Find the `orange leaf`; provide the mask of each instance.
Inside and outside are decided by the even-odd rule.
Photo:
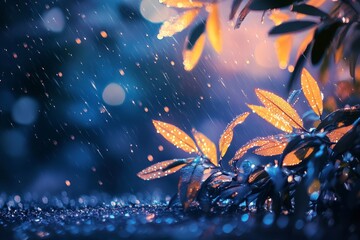
[[[185,8],[189,8],[202,7],[203,5],[203,3],[195,1],[195,2],[191,0],[159,0],[159,2],[168,6],[168,7]]]
[[[349,126],[338,128],[326,134],[326,135],[330,140],[332,142],[337,143],[339,140],[341,138],[349,131],[352,129],[353,125],[349,125]]]
[[[218,4],[210,4],[207,9],[209,13],[209,15],[206,24],[206,30],[208,34],[209,40],[212,46],[217,53],[220,53],[222,49],[222,41],[221,28],[219,12],[218,8]]]
[[[153,123],[158,133],[159,133],[167,140],[178,148],[190,153],[195,152],[199,151],[198,150],[194,141],[184,132],[175,126],[164,122],[153,120]]]
[[[230,161],[230,164],[232,164],[232,162],[239,160],[246,154],[249,149],[256,147],[262,146],[268,143],[270,141],[266,138],[256,138],[250,141],[245,144],[238,150],[237,151],[234,156]]]
[[[278,115],[277,115],[269,109],[261,106],[251,105],[247,105],[252,111],[271,124],[275,127],[285,132],[291,133],[292,131],[292,127],[289,122],[285,120],[285,119]]]
[[[303,148],[296,150],[293,151],[287,154],[284,159],[283,162],[282,166],[286,167],[298,165],[300,163],[305,159],[310,156],[311,152],[312,154],[314,150],[313,146],[308,148]]]
[[[302,120],[299,116],[294,108],[286,101],[273,93],[264,90],[258,89],[255,90],[257,96],[266,108],[270,110],[270,112],[279,116],[289,122],[291,126],[298,129],[299,128],[303,129],[303,125]]]
[[[157,35],[158,39],[162,39],[164,37],[170,37],[174,35],[174,34],[182,31],[186,28],[192,23],[199,12],[199,9],[191,9],[176,17],[174,17],[163,23],[159,31],[159,34]]]
[[[205,156],[209,158],[212,163],[216,166],[218,165],[217,154],[216,145],[208,138],[203,134],[193,129],[193,135],[195,139],[196,143],[200,149],[200,150]]]
[[[275,137],[273,138],[269,138],[269,142],[254,150],[254,153],[258,155],[265,156],[273,156],[282,154],[286,146],[288,141],[287,138],[284,137],[280,139],[276,139]]]
[[[146,168],[141,171],[137,174],[137,176],[144,180],[150,180],[163,177],[176,172],[186,165],[189,162],[193,160],[193,158],[189,159],[179,159],[169,160],[157,163]],[[174,166],[167,169],[170,165]],[[163,170],[166,169],[165,171]]]
[[[315,113],[320,117],[323,111],[323,103],[321,93],[318,84],[308,71],[304,68],[302,71],[301,80],[301,84],[303,92],[310,106]]]
[[[291,34],[285,34],[283,35],[282,35],[275,40],[275,48],[279,64],[279,67],[282,69],[286,69],[286,68],[288,65],[290,57],[291,49],[292,49],[293,37]]]
[[[183,52],[183,62],[184,68],[186,71],[190,71],[195,67],[199,60],[201,56],[202,52],[204,48],[205,42],[205,34],[203,33],[197,40],[192,49],[187,49],[186,46]]]
[[[219,149],[221,157],[222,157],[226,154],[227,150],[230,145],[233,138],[233,129],[239,124],[243,123],[248,116],[250,112],[246,112],[238,116],[230,123],[228,125],[221,136],[219,142]]]

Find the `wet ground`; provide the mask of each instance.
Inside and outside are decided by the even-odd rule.
[[[169,210],[164,197],[155,196],[139,197],[132,195],[119,198],[112,198],[106,195],[83,196],[72,199],[68,197],[65,191],[58,197],[23,195],[6,196],[4,193],[0,198],[0,227],[1,239],[140,239],[271,239],[359,239],[359,222],[349,222],[349,218],[338,221],[328,217],[329,213],[319,216],[310,213],[304,220],[291,215],[283,215],[277,218],[270,212],[261,212],[241,211],[234,213],[224,213],[220,212],[209,214],[203,213],[195,207],[185,213],[179,206]]]

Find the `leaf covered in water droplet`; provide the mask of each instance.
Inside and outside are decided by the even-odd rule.
[[[312,109],[319,117],[322,115],[323,109],[323,103],[321,93],[318,84],[308,71],[304,68],[302,71],[301,80],[301,84],[303,92],[309,104]]]
[[[162,135],[164,138],[177,147],[188,153],[198,152],[198,150],[195,143],[190,136],[189,136],[184,132],[175,126],[167,123],[155,120],[153,120],[153,124],[155,127],[158,133]]]
[[[236,126],[244,122],[247,117],[248,117],[249,113],[250,112],[246,112],[238,116],[230,123],[228,125],[221,136],[219,142],[219,149],[221,157],[222,157],[226,154],[227,150],[230,145],[233,138],[233,131]]]
[[[217,151],[216,146],[212,141],[203,134],[193,129],[193,131],[192,132],[195,139],[196,143],[200,149],[201,152],[208,158],[209,158],[212,163],[216,166],[218,165],[217,155]]]
[[[163,23],[159,31],[158,38],[161,39],[164,37],[170,37],[174,35],[174,34],[182,31],[186,28],[193,22],[195,18],[199,13],[199,9],[192,9],[187,11],[176,17],[171,18]]]
[[[291,133],[292,131],[292,127],[290,124],[290,123],[280,116],[276,114],[269,109],[261,106],[251,105],[248,104],[247,106],[255,113],[262,118],[271,124],[275,127],[285,132]]]
[[[193,158],[189,158],[191,159],[179,159],[169,160],[157,163],[150,166],[144,169],[137,174],[137,176],[144,180],[150,180],[163,177],[176,172],[185,166],[193,160]]]
[[[275,94],[264,90],[258,89],[255,90],[257,96],[264,106],[272,112],[285,120],[290,123],[291,126],[297,129],[303,129],[303,125],[302,120],[299,116],[295,109],[287,102],[283,99]]]

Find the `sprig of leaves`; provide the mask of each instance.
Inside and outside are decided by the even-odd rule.
[[[244,205],[249,206],[251,202],[258,208],[267,208],[278,214],[283,210],[295,212],[300,210],[305,211],[312,205],[314,210],[332,206],[334,201],[341,205],[346,209],[351,207],[341,196],[346,193],[357,197],[356,189],[360,188],[360,126],[360,106],[355,106],[351,108],[339,109],[322,118],[323,106],[320,88],[307,70],[303,69],[301,76],[301,84],[304,95],[310,107],[320,118],[320,124],[312,130],[305,129],[296,111],[291,104],[273,93],[264,90],[256,89],[255,93],[264,106],[248,105],[253,112],[284,132],[278,135],[256,138],[248,142],[238,150],[230,161],[232,168],[231,172],[225,170],[219,162],[226,153],[228,148],[232,141],[234,128],[245,121],[249,114],[247,112],[238,116],[229,124],[220,138],[219,144],[220,160],[215,144],[203,134],[193,129],[194,140],[180,129],[170,124],[153,120],[155,128],[164,138],[177,147],[189,153],[196,153],[197,156],[184,159],[169,160],[157,163],[139,172],[138,176],[143,179],[149,180],[166,176],[180,170],[180,178],[176,197],[170,202],[171,206],[177,202],[181,203],[185,210],[196,203],[205,211],[213,211],[219,208],[224,208],[229,211],[235,210]],[[272,157],[272,161],[265,165],[256,165],[242,158],[251,148],[255,148],[253,153],[262,156]],[[331,196],[340,196],[335,198]]]

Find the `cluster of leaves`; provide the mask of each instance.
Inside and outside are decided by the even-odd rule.
[[[284,133],[275,135],[253,139],[240,148],[229,162],[232,170],[226,170],[221,163],[234,136],[234,128],[245,121],[250,113],[246,112],[236,117],[227,127],[221,136],[218,145],[220,155],[219,159],[215,144],[203,134],[194,130],[192,132],[194,139],[178,128],[170,124],[159,121],[153,121],[156,130],[167,140],[177,147],[189,153],[196,153],[197,156],[184,159],[175,159],[157,163],[139,172],[138,176],[145,180],[156,179],[180,171],[180,176],[177,195],[170,201],[170,205],[181,203],[185,210],[194,205],[198,205],[203,211],[212,211],[218,209],[235,210],[242,207],[260,209],[267,209],[278,213],[285,212],[307,211],[311,207],[317,210],[322,210],[330,206],[339,205],[348,209],[359,207],[360,178],[360,105],[349,108],[339,109],[322,118],[323,110],[323,104],[320,90],[315,80],[305,68],[301,75],[301,81],[302,91],[311,109],[319,118],[317,126],[311,129],[306,129],[301,118],[293,107],[298,96],[291,95],[287,101],[272,93],[261,89],[256,89],[256,94],[263,106],[247,105],[253,112]],[[265,165],[256,165],[247,160],[243,160],[243,156],[252,148],[256,148],[254,154],[271,157],[271,161]]]
[[[238,14],[234,27],[238,29],[246,17],[251,11],[262,11],[270,14],[269,18],[276,24],[269,32],[270,35],[278,35],[275,45],[280,67],[285,69],[289,62],[293,39],[293,34],[300,31],[308,31],[307,35],[303,40],[298,50],[296,63],[289,83],[290,87],[299,76],[308,58],[310,58],[312,64],[316,65],[321,63],[321,79],[325,79],[329,65],[332,61],[338,63],[341,59],[348,62],[351,76],[355,80],[355,73],[357,60],[360,53],[359,43],[360,39],[360,25],[359,20],[360,4],[358,0],[349,1],[345,0],[334,1],[318,0],[233,0],[228,20],[233,20],[241,5],[244,5]],[[169,37],[187,28],[198,18],[202,18],[192,29],[187,37],[183,52],[184,68],[189,71],[193,69],[199,60],[205,44],[206,32],[210,42],[216,52],[220,52],[222,48],[222,40],[219,13],[219,0],[159,0],[171,8],[186,9],[182,14],[167,21],[160,28],[158,38]],[[329,12],[323,11],[318,7],[326,4]],[[202,12],[207,12],[206,17],[203,16]]]

